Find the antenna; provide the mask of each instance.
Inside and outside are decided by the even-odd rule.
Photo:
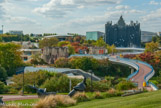
[[[2,24],[2,35],[3,33],[3,28],[4,26]]]

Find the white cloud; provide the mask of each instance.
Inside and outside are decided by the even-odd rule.
[[[159,5],[160,3],[153,0],[154,1],[150,1],[149,4],[152,5]]]
[[[128,9],[130,7],[126,5],[119,5],[114,8],[120,10],[123,9]]]
[[[33,12],[37,13],[50,17],[64,17],[71,12],[72,12],[77,9],[85,8],[86,6],[86,8],[90,6],[91,6],[95,7],[93,6],[103,5],[112,4],[116,4],[120,3],[121,0],[50,0],[49,2],[45,4],[41,7],[35,8]]]
[[[152,11],[148,14],[146,16],[142,17],[143,21],[150,21],[159,19],[161,21],[161,8],[158,9],[154,11]],[[161,22],[160,22],[160,23],[161,23]]]

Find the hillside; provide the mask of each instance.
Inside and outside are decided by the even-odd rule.
[[[104,99],[96,100],[80,103],[77,105],[69,108],[161,108],[161,90],[158,91],[153,92],[149,92],[136,95],[125,97],[117,97]]]

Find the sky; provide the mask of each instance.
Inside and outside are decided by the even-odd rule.
[[[4,32],[8,32],[10,30],[23,30],[24,34],[37,33],[55,33],[59,34],[74,33],[84,34],[88,31],[100,31],[105,32],[105,22],[112,21],[114,25],[118,20],[121,15],[122,15],[128,25],[132,19],[135,23],[137,21],[141,23],[141,30],[144,31],[158,32],[161,31],[161,0],[0,0],[0,25],[4,25]]]

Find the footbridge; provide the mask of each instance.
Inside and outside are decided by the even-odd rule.
[[[131,69],[131,75],[128,76],[127,80],[131,80],[133,82],[137,84],[139,89],[143,89],[144,88],[148,90],[158,90],[158,89],[154,84],[150,83],[149,84],[149,79],[152,78],[155,73],[155,72],[152,66],[145,62],[139,61],[140,60],[135,60],[123,58],[121,58],[117,56],[100,55],[91,55],[85,54],[87,55],[72,55],[69,57],[75,57],[73,56],[80,57],[86,56],[89,57],[93,57],[97,59],[103,59],[108,58],[111,62],[116,63],[117,63],[129,66]],[[146,86],[143,86],[143,83],[146,83]]]

